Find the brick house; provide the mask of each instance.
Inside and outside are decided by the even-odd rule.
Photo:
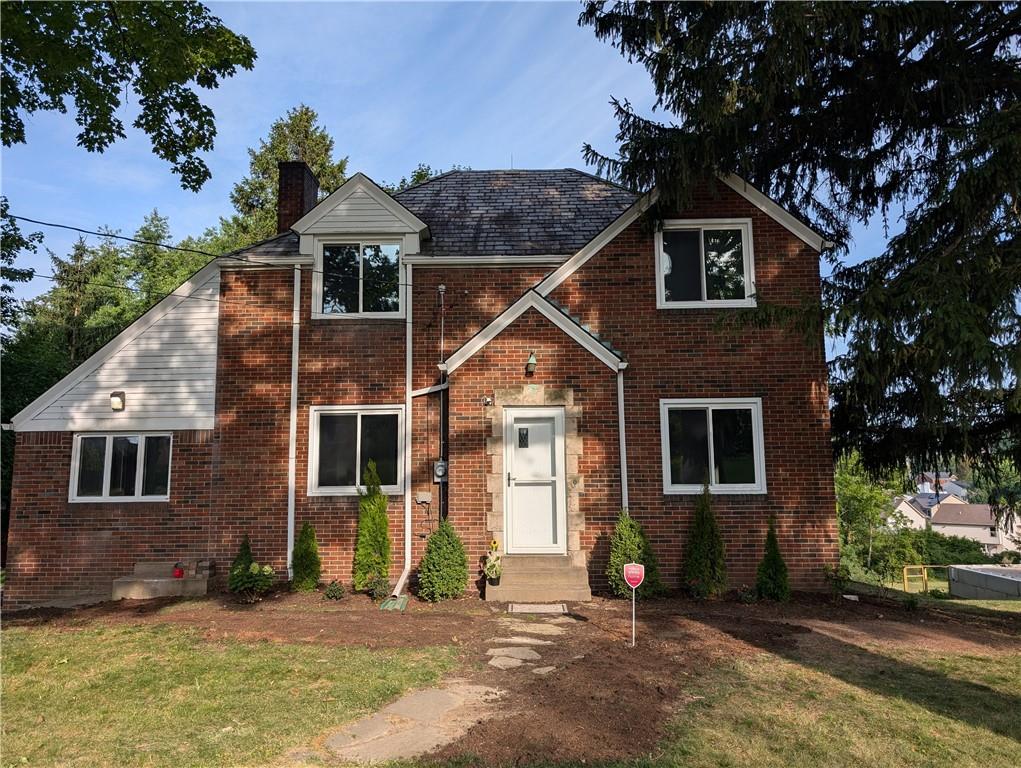
[[[86,594],[103,595],[138,562],[211,559],[225,568],[247,532],[257,559],[285,573],[296,530],[310,520],[317,530],[326,578],[350,581],[361,475],[368,458],[375,458],[388,497],[394,563],[390,581],[403,590],[424,552],[425,538],[442,516],[450,520],[468,547],[475,587],[479,560],[494,537],[508,556],[499,599],[583,599],[604,585],[609,535],[622,505],[647,528],[667,583],[677,586],[696,495],[707,475],[725,540],[732,586],[753,583],[769,516],[774,515],[795,588],[817,588],[837,552],[824,342],[789,329],[728,323],[740,309],[764,302],[790,307],[819,300],[821,237],[735,176],[704,187],[688,211],[657,212],[655,192],[641,196],[576,170],[453,171],[391,196],[360,173],[320,202],[317,181],[302,162],[280,167],[279,236],[214,260],[13,419],[17,437],[5,602],[27,604]]]

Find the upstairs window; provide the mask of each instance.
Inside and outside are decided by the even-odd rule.
[[[72,452],[72,467],[69,500],[73,502],[130,501],[165,501],[169,500],[171,446],[173,437],[169,434],[93,434],[75,434]]]
[[[661,400],[661,431],[664,484],[664,494],[700,494],[707,479],[712,493],[765,493],[765,485],[761,401],[757,398],[714,400],[697,399]]]
[[[353,495],[365,486],[365,471],[370,460],[375,462],[383,493],[402,494],[403,470],[401,443],[403,408],[387,406],[317,406],[310,409],[309,495]]]
[[[363,242],[324,243],[314,280],[316,313],[322,316],[340,316],[395,317],[401,314],[400,244],[396,242]]]
[[[739,307],[754,306],[754,272],[750,220],[708,220],[704,221],[667,221],[656,237],[657,303],[658,308],[711,307]]]

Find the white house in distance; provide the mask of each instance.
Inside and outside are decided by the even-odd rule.
[[[997,525],[989,504],[972,504],[952,493],[920,493],[914,496],[898,497],[895,501],[895,511],[901,513],[909,526],[918,529],[930,528],[941,534],[966,538],[979,542],[988,554],[992,555],[1016,548],[1010,538],[1011,532],[1006,530],[1003,524]]]

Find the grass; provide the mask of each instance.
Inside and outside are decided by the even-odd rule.
[[[992,767],[1017,765],[1021,736],[1021,657],[935,656],[921,652],[886,654],[842,645],[839,652],[783,659],[768,653],[704,675],[695,686],[696,699],[679,715],[658,765],[706,766],[752,766],[763,768],[797,765],[855,766],[866,765]]]
[[[407,689],[431,684],[455,662],[451,648],[385,651],[292,644],[208,642],[189,630],[167,626],[138,626],[61,631],[17,628],[3,631],[3,765],[107,766],[140,765],[151,767],[260,765],[330,728],[379,708]]]

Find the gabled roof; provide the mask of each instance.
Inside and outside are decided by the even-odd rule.
[[[471,258],[486,257],[572,256],[634,203],[638,195],[612,183],[575,169],[535,170],[452,171],[395,194],[396,199],[429,225],[432,239],[422,243],[422,256]]]
[[[365,194],[393,216],[408,227],[408,231],[424,233],[428,231],[428,225],[400,202],[380,188],[375,182],[363,173],[357,172],[336,190],[320,202],[292,226],[293,231],[303,234],[350,197],[359,193]]]
[[[612,370],[622,370],[627,367],[627,362],[619,352],[576,318],[571,316],[560,306],[530,289],[492,321],[467,341],[443,362],[439,364],[440,369],[450,374],[483,348],[529,309],[535,309]]]
[[[932,511],[931,518],[932,523],[940,525],[992,526],[997,525],[989,504],[948,504],[942,505]]]

